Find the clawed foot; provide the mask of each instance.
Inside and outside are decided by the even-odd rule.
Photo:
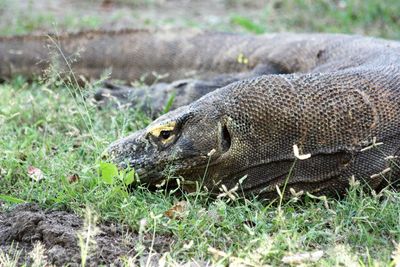
[[[95,103],[99,106],[103,106],[107,105],[111,103],[120,104],[125,104],[129,103],[130,96],[133,94],[135,89],[131,87],[116,85],[109,82],[104,82],[103,85],[104,87],[100,88],[95,94],[94,97]],[[143,90],[139,90],[137,91],[141,91]]]
[[[117,108],[131,107],[140,109],[150,116],[156,116],[162,111],[164,103],[165,97],[165,89],[168,85],[164,83],[160,83],[149,87],[139,87],[135,88],[121,85],[116,85],[109,82],[104,82],[103,87],[96,92],[93,97],[95,104],[100,107],[109,106],[113,106]]]
[[[171,110],[181,106],[188,105],[202,96],[218,88],[223,86],[229,82],[217,80],[212,82],[187,79],[188,80],[180,80],[170,83],[157,83],[150,86],[136,87],[136,88],[120,85],[116,85],[109,82],[104,82],[104,87],[98,90],[93,97],[95,104],[100,107],[109,106],[113,106],[118,108],[125,107],[132,107],[137,108],[143,111],[151,117],[156,117],[162,113],[167,105],[169,110]],[[170,102],[171,97],[174,97],[172,106]]]

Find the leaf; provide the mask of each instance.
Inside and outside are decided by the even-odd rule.
[[[68,181],[70,184],[73,183],[77,182],[80,178],[78,174],[75,173],[73,174],[68,177]]]
[[[119,196],[123,198],[127,198],[129,195],[129,193],[124,189],[120,186],[116,186],[114,187],[113,187],[111,191],[113,196],[114,195]]]
[[[171,219],[175,219],[179,220],[183,219],[183,218],[185,214],[188,210],[188,203],[185,201],[180,201],[176,203],[171,207],[171,208],[164,213],[165,216]]]
[[[40,169],[33,166],[29,166],[27,170],[28,175],[30,178],[36,182],[38,182],[44,179],[44,175],[42,171]]]
[[[22,199],[16,198],[11,196],[3,195],[0,194],[0,199],[4,201],[13,203],[18,204],[25,203],[26,201]]]
[[[125,184],[125,185],[129,185],[133,183],[135,179],[135,171],[134,169],[130,171],[124,175],[123,180]]]
[[[118,169],[116,165],[111,163],[105,162],[100,162],[100,171],[102,180],[107,184],[113,184],[114,182],[114,178],[118,176]]]

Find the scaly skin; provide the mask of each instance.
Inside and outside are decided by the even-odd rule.
[[[61,48],[70,54],[82,46],[86,49],[80,55],[81,59],[71,66],[74,71],[88,77],[98,77],[105,67],[114,65],[112,77],[127,80],[133,80],[148,72],[168,73],[167,82],[189,77],[193,80],[157,84],[150,87],[151,109],[158,111],[169,92],[176,91],[177,95],[172,111],[160,117],[144,129],[114,143],[108,149],[109,158],[123,168],[129,166],[135,168],[143,183],[154,184],[164,178],[163,170],[172,165],[177,176],[182,176],[189,187],[196,182],[215,192],[220,186],[235,187],[241,178],[246,177],[239,186],[245,194],[261,194],[267,198],[275,195],[276,187],[285,184],[296,191],[306,190],[315,194],[344,194],[351,177],[361,180],[375,190],[396,180],[400,143],[400,46],[398,42],[355,36],[323,34],[277,34],[254,36],[186,31],[172,32],[123,31],[119,32],[92,32],[60,37]],[[37,47],[45,39],[25,37],[28,41],[21,44],[20,39],[0,39],[0,61],[5,63],[0,70],[1,77],[27,72],[23,64],[34,60],[27,47]],[[143,95],[144,89],[118,88],[111,87],[98,93],[95,99],[105,101],[104,94],[110,94],[120,98],[128,97],[136,103],[137,97]],[[11,47],[18,47],[25,56],[23,62],[18,61],[19,55],[7,53]],[[312,155],[304,158],[295,156],[293,145],[299,147],[300,153]],[[39,49],[36,58],[46,58],[46,54]],[[99,51],[105,55],[100,58]]]
[[[285,71],[295,74],[267,75],[238,81],[209,93],[195,102],[177,109],[160,117],[146,128],[112,144],[108,150],[112,160],[122,167],[130,166],[136,168],[142,182],[150,184],[160,183],[165,168],[172,165],[176,175],[184,178],[184,182],[192,189],[195,182],[216,193],[223,184],[229,189],[238,185],[240,179],[246,176],[239,190],[247,195],[258,194],[268,198],[276,195],[276,186],[287,184],[286,189],[293,188],[296,192],[307,191],[317,195],[326,194],[332,195],[345,193],[351,177],[361,180],[373,189],[378,189],[397,179],[397,156],[400,146],[400,51],[398,43],[358,37],[323,35],[294,36],[269,40],[277,48],[266,52],[265,56],[280,66],[287,64]],[[301,159],[294,154],[293,145],[299,147],[301,153],[312,155],[306,159]],[[273,53],[277,50],[283,54]]]

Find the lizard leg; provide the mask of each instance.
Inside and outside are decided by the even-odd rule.
[[[168,102],[172,100],[172,105],[170,106],[170,110],[189,104],[204,95],[220,87],[223,87],[231,82],[220,83],[198,80],[179,80],[172,83],[157,83],[148,87],[132,87],[115,85],[106,83],[104,88],[99,89],[94,96],[97,105],[102,106],[106,105],[123,106],[138,108],[140,109],[150,116],[157,117],[165,108],[168,104]]]
[[[151,116],[157,117],[164,109],[172,97],[173,101],[170,110],[176,109],[181,106],[187,105],[212,91],[243,79],[252,78],[263,75],[270,74],[275,74],[279,72],[275,69],[268,65],[263,64],[256,67],[253,71],[245,73],[227,74],[220,74],[211,79],[206,79],[202,80],[192,79],[178,80],[171,83],[157,83],[153,85],[135,88],[133,87],[116,85],[108,82],[104,83],[105,87],[98,90],[94,96],[95,102],[100,106],[107,105],[114,102],[118,105],[126,105],[139,108]]]

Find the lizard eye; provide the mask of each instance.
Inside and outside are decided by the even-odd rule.
[[[159,133],[161,134],[159,135],[161,139],[166,140],[170,138],[171,136],[172,131],[167,130],[163,130]]]
[[[148,130],[148,135],[147,135],[150,139],[151,140],[158,145],[165,147],[173,143],[177,138],[179,134],[179,128],[176,121],[172,121],[170,122],[152,126]]]
[[[175,140],[175,134],[173,130],[162,130],[159,132],[159,136],[158,134],[157,138],[163,145],[171,144],[170,143]]]

